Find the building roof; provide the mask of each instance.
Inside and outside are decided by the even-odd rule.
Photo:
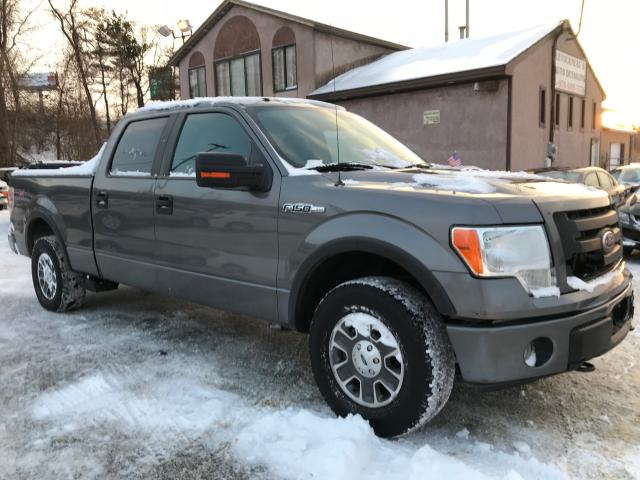
[[[393,91],[395,87],[418,87],[448,83],[452,81],[480,79],[504,74],[506,65],[543,39],[564,26],[564,21],[513,32],[475,39],[465,39],[432,47],[424,47],[395,52],[387,55],[371,63],[346,72],[313,92],[309,97],[327,99],[342,98],[359,94],[386,93]]]
[[[176,66],[205,35],[235,6],[239,6],[308,26],[318,31],[361,42],[393,50],[404,50],[408,48],[406,46],[387,41],[350,31],[338,28],[309,19],[297,16],[284,12],[241,0],[224,0],[218,7],[173,55],[169,61],[170,65]]]

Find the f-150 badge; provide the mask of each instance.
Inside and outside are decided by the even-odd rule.
[[[326,208],[322,206],[317,206],[309,204],[299,203],[287,203],[283,205],[283,212],[288,213],[325,213]]]

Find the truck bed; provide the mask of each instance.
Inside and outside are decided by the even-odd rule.
[[[14,190],[13,232],[16,237],[18,248],[31,249],[30,231],[25,231],[25,225],[30,224],[32,219],[41,218],[58,230],[57,234],[63,239],[73,270],[84,273],[98,274],[92,249],[93,233],[91,210],[91,190],[93,182],[93,176],[52,175],[50,171],[45,175],[11,176],[8,183]],[[19,252],[26,255],[30,252]],[[54,216],[49,212],[55,212]]]

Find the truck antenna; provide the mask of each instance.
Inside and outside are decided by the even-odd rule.
[[[331,34],[330,41],[331,47],[331,51],[333,86],[333,92],[335,95],[336,89],[336,80],[335,63],[334,56],[333,33],[333,27],[334,26],[330,25]],[[335,113],[336,138],[337,156],[338,164],[340,164],[339,123],[338,120],[338,105],[334,103]],[[338,179],[335,186],[344,186],[341,177],[341,171],[338,166]]]

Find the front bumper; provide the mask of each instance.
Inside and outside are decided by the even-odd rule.
[[[565,372],[578,366],[584,361],[601,355],[612,349],[622,341],[630,330],[633,316],[633,290],[630,281],[624,290],[599,306],[574,314],[556,318],[492,326],[447,325],[447,330],[455,352],[463,381],[480,384],[496,384],[523,381]],[[525,363],[525,353],[528,345],[536,339],[542,339],[553,347],[548,358],[539,366],[530,366]]]

